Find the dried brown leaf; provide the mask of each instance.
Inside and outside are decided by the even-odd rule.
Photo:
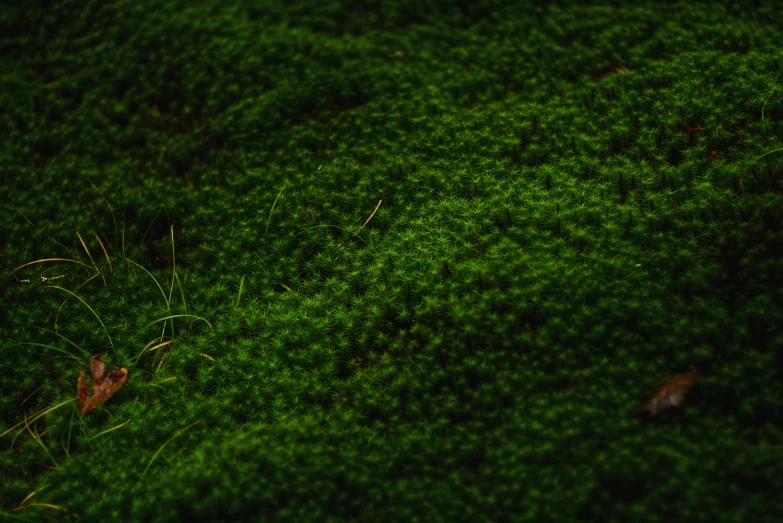
[[[118,390],[123,386],[127,378],[128,372],[126,368],[114,371],[106,375],[106,366],[102,359],[102,354],[91,357],[93,394],[89,399],[84,368],[82,371],[78,381],[78,398],[81,409],[82,415],[87,414],[96,407],[106,401]]]
[[[672,377],[664,381],[638,410],[640,412],[647,412],[652,416],[654,416],[664,409],[681,405],[685,397],[695,382],[699,373],[696,371]]]

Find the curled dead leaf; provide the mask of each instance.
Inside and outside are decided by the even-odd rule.
[[[87,414],[97,406],[109,399],[113,394],[123,386],[127,378],[128,372],[125,368],[106,374],[106,366],[102,359],[103,355],[99,354],[91,358],[91,362],[93,393],[90,397],[86,381],[86,375],[83,368],[77,383],[78,400],[81,407],[81,411],[82,415]]]
[[[652,416],[654,416],[664,409],[681,405],[688,392],[695,382],[698,376],[698,371],[694,371],[672,377],[661,383],[649,399],[636,411],[640,413],[647,412]]]

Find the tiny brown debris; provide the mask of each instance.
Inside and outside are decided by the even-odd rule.
[[[605,77],[615,74],[622,74],[626,73],[630,70],[627,66],[620,62],[617,62],[611,65],[601,68],[595,71],[591,77],[592,81],[597,82],[601,80]]]
[[[704,132],[707,129],[703,128],[693,127],[689,127],[683,124],[679,124],[679,130],[686,133],[691,134]]]

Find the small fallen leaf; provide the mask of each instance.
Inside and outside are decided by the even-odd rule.
[[[90,398],[86,380],[86,376],[84,368],[83,368],[77,384],[78,398],[79,403],[82,408],[82,415],[86,414],[102,403],[109,399],[117,390],[123,386],[127,378],[128,372],[126,368],[114,371],[106,375],[106,366],[102,359],[103,355],[99,354],[91,358],[92,381],[93,389],[93,394]]]
[[[681,405],[688,392],[695,382],[698,376],[698,371],[694,371],[672,377],[661,383],[654,393],[650,397],[638,410],[639,413],[644,412],[648,412],[652,416],[667,408],[674,407]]]

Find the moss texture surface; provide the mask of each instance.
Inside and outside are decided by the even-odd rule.
[[[779,2],[577,2],[300,0],[288,1],[33,1],[0,7],[0,161],[0,377],[0,516],[10,520],[155,521],[199,520],[356,521],[782,521],[783,487],[783,4]],[[80,418],[75,387],[83,365],[102,352],[110,370],[128,368],[127,384],[101,406]],[[634,411],[662,378],[697,370],[699,378],[682,405],[648,417]]]

